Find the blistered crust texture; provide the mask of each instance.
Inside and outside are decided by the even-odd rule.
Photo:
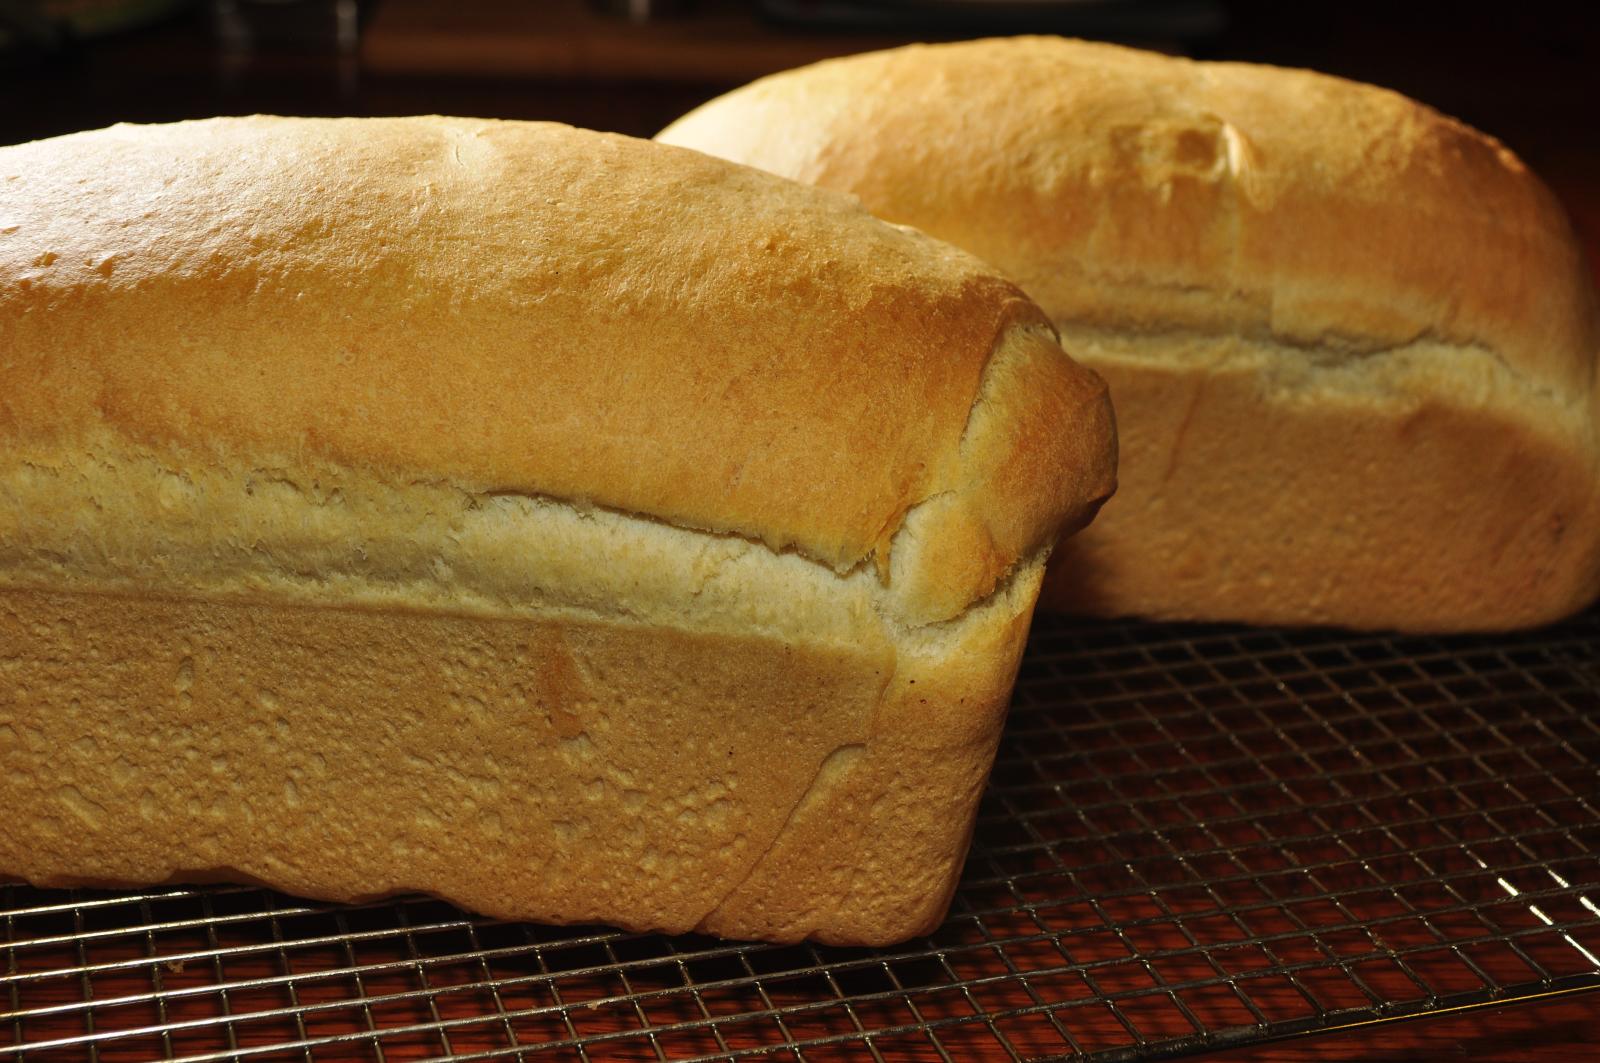
[[[658,138],[858,196],[870,210],[970,250],[1012,276],[1053,317],[1071,354],[1107,378],[1125,441],[1121,489],[1095,524],[1058,555],[1043,600],[1088,613],[1431,629],[1488,629],[1546,622],[1579,608],[1600,593],[1596,360],[1600,330],[1593,284],[1570,225],[1550,193],[1504,145],[1388,90],[1303,71],[1178,59],[1107,45],[1042,37],[915,47],[836,60],[761,80],[687,114]]]
[[[419,889],[499,917],[792,941],[806,937],[846,944],[886,943],[929,930],[942,917],[963,859],[1043,567],[1036,560],[937,656],[894,651],[884,643],[815,647],[750,636],[693,634],[656,626],[568,620],[529,621],[423,613],[0,589],[0,794],[8,813],[0,825],[0,871],[47,885],[249,880],[305,895],[345,901]]]

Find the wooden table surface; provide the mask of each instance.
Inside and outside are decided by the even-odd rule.
[[[361,51],[341,57],[326,47],[228,53],[220,48],[204,11],[115,39],[86,43],[64,57],[0,71],[0,144],[126,120],[163,120],[219,113],[371,114],[433,112],[553,119],[647,136],[684,110],[752,76],[783,67],[917,36],[836,37],[795,35],[758,24],[743,4],[705,0],[696,15],[655,27],[636,27],[592,14],[579,0],[547,3],[392,0],[366,9]],[[1233,25],[1219,37],[1193,45],[1200,54],[1314,67],[1395,87],[1501,137],[1541,173],[1562,198],[1590,251],[1591,264],[1600,264],[1600,44],[1593,15],[1546,3],[1522,4],[1480,24],[1438,5],[1233,3]],[[1596,1058],[1600,1041],[1600,994],[1352,1030],[1216,1054],[1211,1057],[1252,1062],[1345,1059],[1554,1061]]]

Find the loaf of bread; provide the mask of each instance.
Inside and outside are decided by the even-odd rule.
[[[332,900],[422,890],[496,916],[784,940],[883,943],[927,930],[941,918],[963,859],[1048,551],[1063,527],[1084,522],[1113,487],[1114,437],[1103,383],[1065,357],[1041,311],[977,260],[826,193],[682,149],[551,125],[439,119],[251,119],[103,130],[0,150],[0,873],[47,885],[239,880]]]
[[[1541,624],[1583,607],[1600,591],[1600,446],[1597,442],[1596,359],[1600,336],[1593,285],[1566,217],[1543,185],[1500,143],[1390,91],[1303,71],[1178,59],[1103,44],[1026,37],[904,49],[831,61],[761,80],[687,114],[658,137],[859,197],[871,211],[971,250],[1017,280],[1053,318],[1069,353],[1108,379],[1122,439],[1120,490],[1090,531],[1056,552],[1042,601],[1088,613],[1432,630],[1495,629]]]

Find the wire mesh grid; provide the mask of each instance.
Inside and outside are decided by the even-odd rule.
[[[948,921],[931,937],[884,950],[782,947],[495,922],[419,897],[356,907],[310,904],[254,888],[166,889],[116,893],[0,887],[4,931],[3,1016],[11,1059],[694,1059],[769,1055],[782,1059],[1153,1058],[1461,1007],[1600,989],[1600,612],[1556,628],[1515,637],[1438,639],[1143,624],[1037,622],[966,872]]]

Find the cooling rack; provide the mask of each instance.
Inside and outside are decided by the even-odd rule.
[[[1600,989],[1600,612],[1556,628],[1515,637],[1438,639],[1146,624],[1037,622],[963,882],[948,921],[931,937],[886,950],[780,947],[494,922],[421,897],[353,907],[312,904],[254,888],[164,889],[117,893],[1,887],[0,1059],[397,1059],[648,1060],[767,1056],[792,1060],[1034,1058],[1156,1059],[1344,1026]]]

